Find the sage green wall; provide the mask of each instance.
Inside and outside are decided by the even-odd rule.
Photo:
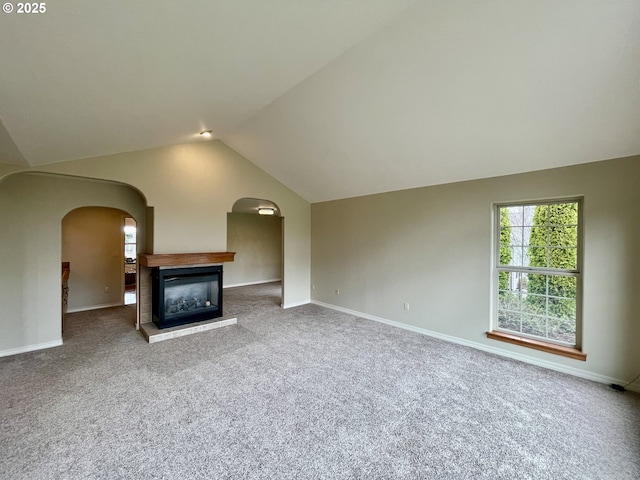
[[[280,217],[241,213],[228,213],[227,218],[227,250],[236,252],[235,261],[224,265],[224,286],[231,286],[252,284],[282,279],[282,222]]]
[[[239,198],[264,198],[278,204],[284,218],[284,232],[283,303],[285,307],[308,303],[310,298],[310,204],[220,141],[206,141],[88,159],[78,160],[49,165],[45,169],[52,172],[118,181],[134,186],[146,197],[148,205],[153,208],[153,253],[183,253],[217,251],[227,251],[227,214]]]
[[[101,207],[83,207],[72,211],[62,219],[62,262],[70,262],[73,272],[69,279],[68,311],[70,312],[123,304],[123,293],[124,275],[123,271],[124,259],[123,252],[124,238],[123,229],[126,212],[114,209]],[[109,291],[105,292],[107,286]]]
[[[0,181],[0,223],[3,227],[0,233],[0,310],[0,356],[61,344],[61,226],[63,217],[76,208],[91,205],[105,206],[125,211],[134,217],[140,226],[145,226],[145,201],[138,192],[129,187],[110,182],[30,172],[21,172],[6,177]]]
[[[87,206],[106,206],[128,211],[138,222],[138,233],[147,231],[144,217],[148,216],[153,225],[153,237],[147,242],[139,238],[139,245],[153,245],[151,253],[183,253],[227,250],[227,216],[236,200],[243,198],[264,198],[277,203],[283,215],[283,307],[308,303],[310,292],[310,204],[220,141],[207,141],[88,159],[76,160],[38,167],[39,175],[34,171],[14,173],[15,167],[0,168],[0,225],[13,225],[0,234],[0,249],[3,268],[0,274],[0,303],[3,307],[0,320],[0,355],[60,344],[59,277],[61,254],[60,230],[62,217],[75,208]],[[128,210],[126,199],[113,198],[113,192],[104,192],[97,185],[112,185],[111,180],[134,187],[122,187],[122,194],[129,200],[132,195],[149,207],[142,206],[140,212]],[[107,180],[107,182],[89,182],[85,179]],[[49,173],[78,177],[74,178],[44,174]]]
[[[0,179],[9,174],[24,170],[27,168],[14,165],[0,163]]]
[[[640,265],[640,217],[640,156],[530,173],[415,189],[314,204],[312,212],[312,300],[367,314],[455,339],[461,342],[565,370],[582,373],[588,378],[629,380],[640,371],[640,316],[640,278],[637,273]],[[584,195],[584,255],[583,348],[588,361],[582,362],[487,339],[484,333],[491,328],[492,228],[493,203]],[[410,304],[410,311],[403,310],[404,301]]]

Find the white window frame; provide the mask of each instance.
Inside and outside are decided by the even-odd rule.
[[[492,325],[493,330],[551,344],[571,347],[578,350],[582,350],[582,279],[584,251],[584,213],[584,199],[579,197],[549,199],[494,203],[493,208],[494,227],[493,232],[493,271],[492,288],[493,292]],[[500,264],[500,209],[506,207],[529,206],[562,204],[563,203],[578,203],[577,244],[577,262],[576,269],[561,269],[545,267],[517,266],[504,266]],[[529,274],[558,275],[564,275],[576,278],[576,293],[575,344],[560,341],[552,339],[498,327],[499,303],[499,272],[521,272]]]

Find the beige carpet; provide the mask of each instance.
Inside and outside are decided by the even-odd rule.
[[[237,325],[150,345],[131,327],[136,312],[130,306],[70,315],[63,347],[0,359],[0,479],[327,479],[640,479],[640,396],[631,392],[619,394],[601,385],[311,305],[285,310],[279,308],[279,284],[225,290],[225,314],[239,317]]]

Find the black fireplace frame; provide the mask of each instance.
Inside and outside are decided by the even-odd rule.
[[[181,268],[161,268],[157,267],[152,269],[152,319],[154,324],[161,329],[222,317],[223,313],[223,300],[222,296],[223,274],[223,270],[221,265]],[[217,301],[217,308],[203,308],[199,310],[184,312],[185,313],[172,314],[168,319],[165,311],[165,285],[167,281],[171,281],[171,277],[178,277],[185,280],[209,277],[214,277],[207,281],[217,280],[218,284]]]

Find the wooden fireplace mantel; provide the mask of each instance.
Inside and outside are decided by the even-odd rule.
[[[235,252],[207,252],[203,253],[187,253],[165,254],[139,254],[139,264],[148,267],[168,267],[175,266],[198,265],[228,262],[234,262]]]

